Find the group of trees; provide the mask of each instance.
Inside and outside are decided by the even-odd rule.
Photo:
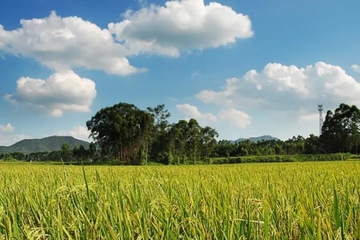
[[[279,140],[265,140],[256,142],[252,142],[248,140],[237,142],[233,142],[225,140],[219,141],[212,153],[212,157],[224,157],[247,156],[282,155],[307,154],[315,154],[320,153],[319,144],[319,137],[312,134],[307,138],[300,136],[294,137],[285,141]]]
[[[196,161],[206,161],[214,157],[225,157],[262,155],[321,154],[347,152],[357,154],[360,147],[360,110],[355,106],[342,104],[333,112],[328,110],[322,129],[322,133],[319,137],[312,134],[306,138],[299,136],[284,141],[278,140],[272,140],[256,142],[247,141],[235,142],[225,140],[215,141],[218,136],[217,131],[209,127],[201,127],[195,119],[181,120],[176,123],[171,124],[167,121],[171,114],[166,110],[164,105],[159,105],[154,108],[149,108],[145,111],[139,109],[132,104],[121,103],[101,110],[86,124],[93,138],[102,150],[102,156],[112,157],[128,164],[141,164],[149,161],[167,164],[173,164],[196,163]]]
[[[346,104],[340,104],[340,106],[333,112],[329,110],[326,115],[324,123],[322,129],[322,133],[320,137],[320,141],[325,152],[333,153],[340,152],[349,152],[357,154],[360,147],[360,110],[354,105],[350,106]]]
[[[150,107],[145,110],[138,109],[135,105],[126,103],[119,103],[111,107],[104,108],[97,112],[86,124],[90,132],[93,139],[98,145],[101,150],[101,156],[105,159],[112,158],[124,164],[142,164],[151,161],[166,164],[195,163],[199,160],[203,161],[209,158],[216,143],[217,132],[213,129],[209,127],[201,127],[195,119],[185,120],[181,120],[176,123],[170,124],[168,120],[170,114],[164,105],[159,105],[153,108]]]
[[[83,162],[89,161],[93,162],[100,161],[115,161],[120,164],[134,164],[138,165],[153,162],[165,164],[194,164],[198,161],[207,162],[212,158],[227,157],[308,154],[323,154],[344,152],[357,154],[360,149],[360,110],[355,106],[342,104],[333,112],[329,110],[326,115],[320,136],[311,135],[306,138],[299,136],[284,141],[278,140],[273,140],[254,142],[248,141],[234,142],[226,140],[217,141],[218,134],[215,129],[207,126],[202,128],[195,119],[181,120],[176,123],[169,123],[170,114],[163,104],[152,108],[150,107],[143,111],[132,104],[124,103],[118,103],[111,107],[104,108],[97,112],[86,124],[91,136],[94,141],[87,150],[82,146],[71,149],[65,143],[60,151],[25,154],[21,153],[9,153],[0,155],[0,159],[12,159],[34,161],[46,161]]]
[[[214,157],[226,157],[243,156],[266,155],[282,155],[305,154],[314,154],[347,153],[358,154],[360,149],[360,111],[355,105],[351,106],[342,103],[334,112],[328,110],[322,128],[322,134],[318,137],[311,133],[309,137],[305,138],[301,136],[294,137],[285,141],[278,140],[274,140],[255,142],[246,141],[235,143],[230,142],[232,141],[219,141],[211,156]]]
[[[93,138],[106,153],[112,156],[116,156],[126,163],[140,164],[149,160],[166,164],[175,163],[194,163],[198,160],[203,161],[213,157],[224,157],[258,155],[282,155],[305,154],[322,154],[344,152],[357,154],[360,147],[360,111],[355,105],[351,106],[342,103],[334,112],[328,110],[322,129],[322,133],[319,137],[312,134],[306,138],[300,136],[294,137],[285,141],[277,140],[262,141],[258,142],[244,141],[235,143],[230,141],[222,140],[218,142],[215,140],[218,135],[216,131],[209,127],[202,128],[195,119],[181,120],[177,123],[171,125],[167,120],[171,114],[162,105],[142,111],[130,104],[121,103],[109,108],[101,109],[87,124],[88,128],[92,133]],[[111,133],[98,131],[103,128],[107,128]],[[117,116],[111,116],[116,112]],[[128,136],[132,137],[129,142]],[[129,144],[124,144],[123,140]],[[129,111],[134,113],[132,116]]]

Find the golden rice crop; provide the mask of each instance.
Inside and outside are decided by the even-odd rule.
[[[68,166],[15,163],[0,163],[0,236],[5,239],[191,239],[360,239],[360,161],[340,162],[250,164],[211,166],[156,166],[134,167],[96,166]]]

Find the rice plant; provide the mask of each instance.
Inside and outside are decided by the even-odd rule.
[[[199,166],[156,166],[134,167],[99,166],[68,166],[15,163],[0,163],[0,236],[4,239],[360,239],[360,162],[353,161],[337,162],[279,163]]]

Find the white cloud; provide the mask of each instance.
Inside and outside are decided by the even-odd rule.
[[[202,113],[198,110],[196,106],[194,106],[187,104],[180,104],[176,105],[176,106],[178,110],[179,110],[187,116],[193,118],[197,120],[201,120],[207,122],[213,122],[217,120],[216,116],[210,113]]]
[[[346,73],[341,67],[328,64],[322,62],[318,62],[313,66],[311,65],[304,68],[299,68],[295,66],[287,66],[276,63],[268,63],[260,73],[253,69],[249,71],[241,78],[234,78],[227,80],[224,88],[219,91],[209,90],[203,90],[195,96],[205,103],[211,103],[243,110],[248,111],[252,109],[256,109],[264,111],[268,110],[272,110],[292,112],[297,112],[302,115],[312,112],[318,103],[323,103],[326,109],[332,109],[338,106],[342,102],[350,104],[360,105],[360,83]]]
[[[90,142],[92,139],[89,138],[90,133],[85,126],[79,125],[70,130],[64,131],[58,131],[58,135],[71,136],[75,137],[74,138]]]
[[[0,146],[9,146],[15,143],[24,139],[29,139],[30,137],[26,135],[20,134],[13,135],[11,134],[1,135],[0,133]]]
[[[206,48],[215,48],[221,46],[225,46],[235,42],[238,39],[251,37],[253,34],[249,17],[240,13],[236,13],[233,9],[215,2],[205,5],[203,0],[178,0],[174,1],[167,1],[164,6],[160,6],[152,5],[135,12],[127,11],[124,15],[124,21],[117,23],[109,23],[109,30],[116,35],[118,41],[120,41],[134,53],[146,52],[178,57],[181,51],[202,50]]]
[[[131,65],[126,57],[146,52],[171,56],[179,56],[180,51],[187,51],[195,49],[201,50],[207,48],[213,48],[230,44],[241,38],[252,37],[251,22],[248,16],[236,12],[231,8],[215,2],[205,5],[203,0],[193,0],[167,1],[164,6],[147,5],[147,0],[136,0],[143,8],[135,12],[129,10],[123,14],[124,20],[118,23],[108,23],[108,29],[102,29],[95,24],[76,16],[60,17],[53,10],[48,17],[35,19],[20,20],[21,27],[14,30],[6,30],[0,23],[0,51],[18,56],[30,57],[35,59],[42,64],[58,72],[79,67],[94,70],[102,70],[110,74],[127,75],[146,70],[139,69]]]
[[[14,131],[14,127],[9,123],[5,124],[7,125],[0,125],[0,132],[12,132]]]
[[[223,110],[218,113],[218,119],[222,120],[223,121],[229,122],[230,124],[239,128],[244,128],[251,124],[252,120],[252,119],[249,115],[244,112],[234,109],[225,109],[227,110]]]
[[[360,73],[360,66],[355,64],[354,63],[351,67],[353,71],[358,72]]]
[[[193,118],[201,122],[206,124],[211,123],[215,123],[224,122],[232,125],[239,128],[244,128],[249,125],[251,124],[252,120],[250,116],[244,112],[234,109],[226,109],[219,112],[215,115],[211,113],[201,113],[196,106],[191,105],[187,104],[182,104],[180,105],[176,105],[177,109],[188,117]]]
[[[197,94],[196,97],[205,103],[213,103],[223,105],[232,105],[233,102],[231,98],[236,92],[236,91],[239,79],[236,78],[226,79],[226,85],[224,89],[218,92],[211,90],[204,90]]]
[[[96,25],[79,17],[69,17],[61,18],[53,11],[50,16],[42,19],[20,20],[21,28],[7,32],[1,24],[0,27],[0,50],[13,54],[34,58],[43,64],[57,71],[67,70],[73,67],[83,67],[89,69],[103,70],[108,73],[112,74],[125,75],[135,73],[139,70],[129,64],[129,62],[125,57],[128,50],[121,45],[115,42],[109,30],[100,28]]]
[[[11,95],[9,94],[3,97],[14,104],[19,104],[24,105],[30,109],[41,113],[45,113],[55,117],[61,117],[65,111],[84,112],[89,112],[92,102],[96,95],[95,84],[92,80],[86,78],[82,78],[72,71],[67,71],[59,72],[52,74],[47,80],[35,79],[28,77],[22,77],[17,82],[17,86],[16,93]]]

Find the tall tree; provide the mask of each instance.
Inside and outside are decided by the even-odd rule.
[[[216,138],[219,136],[216,130],[208,126],[205,126],[207,127],[201,129],[201,135],[202,153],[202,159],[207,161],[211,158],[209,158],[215,147],[217,143]]]
[[[148,112],[138,109],[135,105],[126,103],[119,103],[109,107],[103,108],[94,115],[87,123],[87,127],[90,131],[93,138],[101,148],[103,152],[109,156],[117,159],[127,164],[141,164],[144,156],[144,150],[148,144],[150,133],[151,133],[154,119]]]
[[[190,119],[189,121],[183,120],[179,120],[177,124],[172,125],[171,129],[169,130],[167,139],[168,143],[168,154],[170,160],[178,164],[181,163],[186,163],[190,160],[191,163],[195,164],[199,160],[207,160],[216,146],[216,139],[214,139],[218,136],[217,131],[209,127],[202,128],[195,119]]]
[[[167,139],[167,135],[170,125],[168,119],[171,115],[165,107],[165,105],[161,104],[153,108],[149,107],[147,109],[150,114],[154,119],[154,124],[152,133],[150,139],[151,139],[150,144],[148,150],[150,156],[155,162],[159,162],[167,164],[169,163],[167,147],[168,143]]]
[[[157,131],[164,132],[168,128],[169,124],[168,119],[171,115],[167,109],[165,109],[165,105],[164,104],[160,104],[153,108],[149,107],[147,109],[148,111],[154,119],[154,127],[155,127]]]
[[[169,145],[169,155],[173,155],[175,163],[179,164],[181,163],[183,164],[187,162],[186,150],[187,130],[188,126],[188,122],[185,120],[179,120],[178,123],[172,125],[171,129],[169,131],[167,139],[168,139]]]
[[[337,108],[336,108],[334,113],[329,110],[326,115],[324,123],[322,129],[322,133],[320,139],[323,144],[326,151],[329,152],[349,152],[355,147],[357,147],[358,141],[359,132],[360,124],[360,111],[355,105],[351,106],[343,103]]]
[[[321,148],[320,144],[319,137],[314,135],[315,134],[310,134],[310,136],[305,140],[304,151],[307,154],[314,154],[319,153],[321,152]]]
[[[71,153],[70,148],[68,144],[69,143],[63,143],[61,149],[61,155],[62,161],[69,162],[73,161],[72,160],[72,151]]]
[[[186,146],[188,155],[192,162],[193,163],[195,164],[198,159],[200,159],[201,147],[201,140],[202,130],[200,126],[196,120],[194,119],[190,119],[186,130]]]
[[[97,150],[96,144],[93,142],[91,142],[89,146],[89,160],[91,161],[95,161],[98,159],[94,156],[96,156]]]

